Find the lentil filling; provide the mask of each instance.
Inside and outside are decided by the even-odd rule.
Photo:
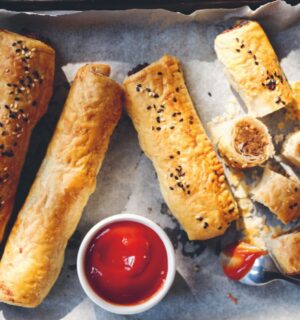
[[[256,158],[261,159],[264,155],[264,153],[267,142],[263,133],[255,126],[251,125],[244,121],[240,121],[235,128],[234,141],[234,145],[237,152],[247,157]]]

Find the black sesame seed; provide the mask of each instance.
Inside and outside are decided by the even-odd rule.
[[[13,151],[9,150],[5,150],[7,151],[3,151],[2,154],[1,152],[2,156],[9,157],[13,157],[14,155]]]
[[[174,188],[170,186],[170,188],[169,186],[170,190],[174,190]]]
[[[222,228],[222,226],[220,226],[216,229],[221,230]]]
[[[159,127],[157,127],[156,130],[159,131],[162,129]]]
[[[177,102],[177,100],[175,96],[173,99],[173,102]]]
[[[174,156],[172,155],[169,156],[170,159],[174,159]]]
[[[157,75],[161,75],[159,76],[163,75],[162,72],[158,72]]]
[[[179,122],[183,122],[184,120],[182,117],[179,121]]]
[[[211,98],[212,96],[211,92],[208,92],[208,94]]]
[[[160,123],[160,118],[159,115],[156,119],[157,122]]]
[[[171,172],[170,177],[173,177],[173,173],[172,174]]]
[[[10,83],[5,84],[9,87],[11,87],[13,85]]]
[[[18,44],[15,42],[13,42],[12,45],[14,47]]]
[[[10,118],[15,119],[16,119],[17,116],[15,112],[10,112],[9,115]]]
[[[177,151],[177,154],[180,155],[180,151]]]
[[[172,116],[172,117],[176,117],[177,113],[173,113]]]
[[[21,48],[20,50],[19,48],[14,51],[17,53],[21,52]]]
[[[176,89],[177,94],[180,90],[180,88],[178,86]]]
[[[153,97],[155,98],[159,98],[159,96],[156,92]]]
[[[171,126],[170,129],[172,130],[176,127],[173,126]]]
[[[237,52],[240,52],[240,49],[236,49]]]
[[[259,65],[259,62],[255,61],[255,65]]]
[[[196,219],[199,221],[203,221],[205,219],[202,217],[197,217]]]
[[[208,228],[209,224],[206,222],[204,222],[204,226],[203,224],[204,229]]]
[[[191,191],[189,190],[188,189],[187,194],[191,194]]]

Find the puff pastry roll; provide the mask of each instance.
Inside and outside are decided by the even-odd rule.
[[[186,87],[181,67],[177,58],[166,55],[156,62],[127,78],[124,83],[127,110],[137,131],[141,147],[145,153],[152,161],[157,173],[162,193],[171,211],[182,225],[191,240],[202,240],[212,238],[224,233],[231,221],[237,219],[238,213],[237,207],[225,179],[222,165],[215,152],[205,132],[196,112]]]
[[[0,111],[0,241],[2,240],[5,229],[12,212],[16,192],[20,175],[23,165],[31,135],[33,129],[39,120],[45,113],[52,94],[55,58],[55,53],[53,49],[40,41],[9,32],[5,30],[0,30],[0,102],[1,106]]]
[[[300,183],[293,179],[284,176],[272,170],[268,167],[266,167],[262,178],[258,185],[251,191],[254,200],[262,204],[270,209],[277,217],[280,221],[286,224],[299,217],[300,217]]]
[[[295,231],[272,238],[267,241],[267,245],[270,253],[277,263],[277,264],[282,272],[288,275],[296,275],[300,274],[300,234],[299,230],[295,230]]]
[[[256,117],[262,117],[293,103],[293,98],[292,91],[281,68],[277,57],[262,27],[257,22],[244,20],[239,22],[232,28],[225,31],[216,37],[215,42],[215,50],[218,58],[224,66],[225,72],[232,86],[239,94],[245,103],[250,114]]]
[[[105,65],[91,64],[80,68],[73,83],[53,137],[48,148],[45,158],[9,237],[0,265],[0,301],[25,307],[35,307],[44,299],[59,275],[63,262],[65,249],[68,241],[75,229],[90,195],[94,191],[96,184],[96,177],[108,147],[110,137],[120,117],[121,112],[122,88],[108,77],[110,70],[109,66]]]
[[[282,151],[282,155],[291,163],[297,167],[300,168],[300,130],[296,132],[292,133],[287,136],[285,142],[284,140]]]
[[[262,164],[270,157],[274,155],[274,149],[271,137],[266,126],[262,122],[251,116],[243,116],[237,119],[229,121],[222,127],[223,134],[222,134],[218,143],[218,149],[227,162],[231,167],[240,169],[253,167]]]

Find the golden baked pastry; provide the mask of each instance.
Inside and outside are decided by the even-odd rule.
[[[277,57],[263,29],[257,22],[244,20],[238,22],[233,28],[226,30],[215,38],[215,50],[218,58],[224,66],[225,72],[232,86],[239,94],[245,103],[250,114],[256,117],[262,117],[293,103],[293,95],[289,84],[281,68]]]
[[[294,179],[285,176],[272,170],[268,167],[266,167],[263,176],[261,180],[255,188],[251,191],[254,200],[262,204],[270,209],[277,217],[281,221],[286,224],[299,217],[300,217],[300,183]]]
[[[8,221],[11,215],[14,204],[15,195],[18,184],[19,178],[23,165],[32,131],[39,120],[45,113],[52,94],[53,79],[54,75],[55,54],[54,50],[47,45],[37,40],[26,37],[0,29],[0,63],[1,67],[0,72],[0,133],[0,241],[1,241]]]
[[[0,265],[0,301],[25,307],[34,307],[41,303],[55,282],[60,272],[63,262],[65,249],[68,241],[75,229],[90,195],[95,190],[97,174],[100,168],[108,146],[110,137],[120,117],[121,112],[122,88],[108,77],[110,70],[108,65],[92,64],[80,68],[73,83],[53,137],[48,148],[47,153],[23,207],[19,213],[17,220],[8,239]]]
[[[299,230],[295,230],[295,231],[277,236],[277,237],[270,238],[267,242],[268,250],[269,248],[270,253],[277,263],[279,267],[282,272],[288,275],[296,275],[300,274],[300,234]]]
[[[220,137],[218,144],[218,149],[228,164],[232,167],[241,169],[253,167],[262,164],[269,158],[274,155],[274,149],[271,137],[266,126],[262,122],[251,116],[246,115],[227,122],[222,127],[223,134]]]
[[[126,104],[127,110],[138,133],[139,142],[144,152],[152,161],[157,173],[162,193],[171,211],[182,225],[191,240],[204,240],[223,234],[233,220],[237,219],[238,213],[237,207],[226,181],[222,165],[215,152],[198,117],[185,84],[181,67],[178,60],[174,57],[166,55],[141,71],[130,76],[124,81]]]
[[[300,168],[300,130],[296,132],[292,133],[287,136],[283,144],[282,150],[282,154],[284,157],[286,159],[291,163],[297,167]]]

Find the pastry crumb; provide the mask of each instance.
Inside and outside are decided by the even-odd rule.
[[[278,134],[274,136],[274,140],[275,144],[277,144],[281,143],[284,139],[284,134]]]
[[[238,304],[238,299],[230,293],[228,293],[227,296],[232,303],[237,304]]]
[[[277,124],[277,127],[279,130],[283,130],[285,127],[285,123],[282,121]]]

